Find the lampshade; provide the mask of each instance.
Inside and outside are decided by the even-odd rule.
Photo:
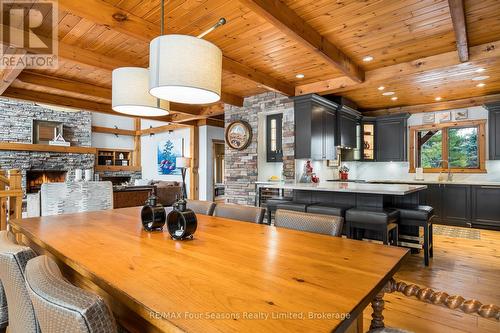
[[[113,70],[112,75],[112,109],[117,112],[137,116],[163,116],[169,114],[169,102],[164,100],[160,100],[160,105],[158,108],[158,99],[149,93],[149,70],[144,68],[134,67],[123,67]]]
[[[217,46],[205,40],[186,35],[171,34],[159,36],[151,41],[150,48],[150,93],[156,97],[174,102],[189,104],[206,104],[220,101],[221,89],[222,63],[222,52]]]
[[[176,168],[190,168],[191,164],[191,158],[187,157],[176,157]]]

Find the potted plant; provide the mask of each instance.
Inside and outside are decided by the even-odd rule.
[[[342,180],[348,180],[348,178],[349,168],[345,165],[343,165],[343,166],[339,168],[339,173],[341,181]]]

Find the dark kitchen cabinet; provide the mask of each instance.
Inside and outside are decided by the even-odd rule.
[[[266,117],[266,144],[267,158],[267,162],[283,162],[282,139],[282,124],[283,114],[274,114]]]
[[[337,145],[343,148],[348,148],[352,149],[357,147],[357,127],[359,123],[360,117],[359,112],[348,107],[343,105],[344,106],[340,107],[337,113],[337,139],[336,141]]]
[[[441,207],[442,217],[441,219],[442,223],[456,226],[469,227],[471,226],[471,187],[468,185],[458,185],[442,184],[442,202]]]
[[[376,161],[376,144],[375,125],[376,117],[363,117],[361,124],[361,161]]]
[[[301,96],[294,98],[295,110],[295,159],[301,159],[324,160],[332,160],[336,159],[336,140],[335,136],[336,130],[336,110],[339,108],[337,104],[319,96],[312,94]]]
[[[377,133],[376,140],[376,160],[380,162],[401,161],[407,161],[407,120],[410,114],[398,114],[396,115],[392,115],[377,117],[375,123],[375,132]]]
[[[472,193],[471,192],[472,202],[472,213],[471,220],[473,227],[485,228],[497,230],[500,230],[500,186],[473,186],[471,187]]]
[[[491,104],[486,104],[486,107],[489,111],[489,120],[488,118],[489,126],[489,156],[490,160],[500,160],[500,103],[493,103]]]
[[[439,224],[441,223],[442,213],[442,198],[441,200],[442,195],[441,184],[428,184],[426,190],[419,192],[421,205],[422,204],[430,206],[434,208],[434,223]]]

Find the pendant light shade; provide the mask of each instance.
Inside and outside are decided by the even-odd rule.
[[[206,104],[220,101],[221,89],[222,63],[222,52],[217,46],[205,40],[191,36],[172,34],[157,37],[150,43],[150,93],[156,97],[174,102],[189,104]]]
[[[113,70],[112,75],[112,109],[117,112],[130,115],[139,116],[161,116],[168,115],[170,106],[168,101],[162,99],[158,104],[158,99],[149,93],[149,70],[144,68],[134,67],[123,67]]]

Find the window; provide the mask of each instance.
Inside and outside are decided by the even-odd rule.
[[[449,167],[454,173],[477,173],[486,172],[485,167],[485,120],[469,121],[417,126],[410,127],[410,172],[415,172],[415,167],[422,167],[425,172],[436,172],[447,171]]]
[[[266,138],[267,162],[283,162],[282,141],[282,124],[283,114],[275,114],[267,116],[266,121]]]

